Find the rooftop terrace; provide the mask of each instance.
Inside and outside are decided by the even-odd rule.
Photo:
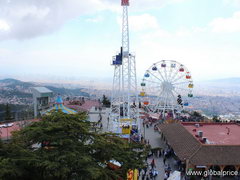
[[[240,145],[240,125],[232,123],[187,123],[182,123],[185,128],[195,137],[196,137],[200,142],[201,138],[197,137],[199,131],[202,131],[202,137],[208,138],[207,139],[208,144],[223,145]],[[200,125],[198,126],[197,124],[198,124]]]

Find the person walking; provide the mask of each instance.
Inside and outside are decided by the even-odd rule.
[[[154,169],[154,167],[156,167],[155,161],[153,157],[151,164],[152,169]]]

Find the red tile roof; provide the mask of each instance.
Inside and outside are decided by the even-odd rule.
[[[69,102],[64,102],[64,104],[68,107],[72,109],[74,109],[78,111],[90,111],[91,108],[97,106],[95,107],[100,107],[100,105],[99,101],[95,100],[86,100],[84,104],[83,102],[83,105],[79,106],[81,105],[70,105]]]
[[[196,165],[240,165],[240,145],[225,145],[207,144],[203,144],[195,137],[194,137],[192,133],[184,127],[185,125],[178,123],[174,123],[172,124],[163,124],[159,126],[160,130],[165,137],[168,143],[173,149],[177,156],[183,161],[188,159],[191,164]]]
[[[198,132],[198,131],[202,131],[203,133],[203,137],[206,137],[211,144],[226,145],[240,145],[240,125],[233,123],[182,123],[185,128],[193,135],[195,136]],[[197,128],[196,128],[195,124],[199,124],[201,126]]]
[[[6,139],[11,137],[13,131],[17,131],[21,129],[23,127],[29,124],[29,123],[39,121],[39,119],[34,119],[30,120],[22,121],[12,122],[13,124],[13,126],[9,127],[7,127],[3,128],[5,127],[0,128],[0,131],[1,139],[6,140]],[[6,124],[5,122],[4,124]],[[1,125],[3,125],[2,123]]]

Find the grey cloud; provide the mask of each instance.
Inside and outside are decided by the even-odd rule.
[[[32,38],[46,34],[51,33],[59,29],[63,24],[72,19],[81,15],[88,13],[93,13],[98,11],[107,9],[113,11],[120,6],[121,0],[0,0],[0,40],[11,39],[28,39]],[[145,10],[151,8],[158,8],[167,3],[181,0],[130,0],[130,4],[132,5],[131,12]],[[7,31],[6,25],[10,27]],[[1,28],[1,25],[5,27]]]
[[[60,28],[65,22],[80,15],[97,11],[103,8],[101,2],[96,0],[85,0],[87,1],[79,0],[0,0],[0,22],[3,21],[10,27],[8,30],[1,30],[1,23],[0,26],[0,40],[9,39],[26,39],[53,32]]]

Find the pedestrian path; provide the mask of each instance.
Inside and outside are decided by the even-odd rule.
[[[152,161],[152,159],[154,159],[156,166],[157,172],[158,170],[158,176],[153,180],[164,180],[165,170],[165,169],[168,165],[171,167],[172,171],[176,170],[175,161],[173,158],[170,158],[166,159],[165,165],[163,162],[163,155],[162,155],[159,157],[152,155],[154,156],[147,159],[149,165]],[[146,128],[145,126],[145,139],[148,140],[149,140],[149,144],[150,144],[152,148],[158,148],[165,149],[166,151],[167,147],[166,144],[162,141],[161,137],[158,131],[155,131],[153,127],[149,126],[149,128]],[[144,128],[143,126],[142,128]]]

